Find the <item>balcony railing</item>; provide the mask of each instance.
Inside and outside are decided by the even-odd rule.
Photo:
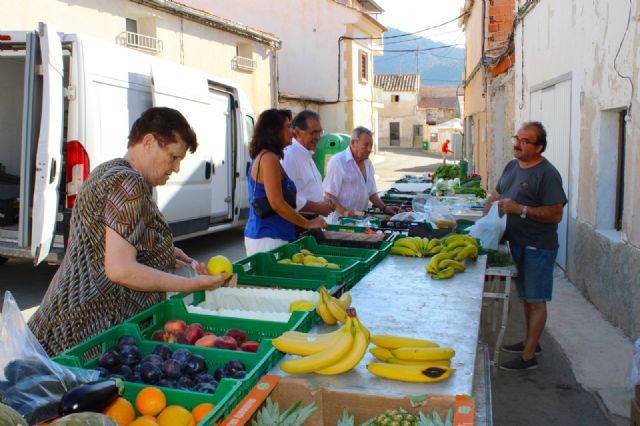
[[[232,68],[252,72],[257,69],[257,61],[245,57],[239,56],[235,56],[232,60]]]
[[[138,49],[157,53],[161,52],[163,47],[162,40],[154,37],[147,36],[142,34],[130,32],[123,32],[120,36],[121,43],[129,47]]]

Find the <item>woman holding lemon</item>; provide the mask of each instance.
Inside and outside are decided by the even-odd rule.
[[[131,127],[126,156],[98,165],[83,184],[72,212],[70,235],[66,253],[61,265],[53,278],[38,310],[29,321],[28,326],[51,357],[116,325],[165,299],[166,293],[214,289],[223,285],[228,276],[229,269],[212,275],[208,274],[206,265],[198,263],[174,246],[170,228],[152,197],[152,188],[166,183],[172,173],[179,171],[180,163],[188,151],[194,153],[198,145],[195,133],[181,113],[170,108],[151,108],[143,113]],[[199,274],[189,278],[172,274],[173,270],[186,265],[192,265]]]

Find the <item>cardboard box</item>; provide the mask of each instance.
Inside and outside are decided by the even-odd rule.
[[[640,426],[640,405],[637,401],[633,400],[631,400],[631,416],[630,425],[633,426]]]
[[[420,411],[429,416],[434,408],[444,420],[449,409],[455,407],[454,416],[454,425],[461,426],[473,426],[475,412],[473,400],[466,396],[442,395],[425,395],[410,397],[394,397],[371,395],[349,392],[341,392],[317,387],[310,381],[303,379],[284,378],[274,381],[273,376],[266,375],[253,389],[222,424],[224,426],[238,426],[250,423],[255,417],[255,413],[268,395],[273,402],[277,401],[282,410],[299,401],[306,405],[312,402],[316,403],[317,409],[305,424],[312,426],[335,425],[342,416],[345,407],[355,419],[355,425],[359,424],[389,409],[403,408],[409,412],[416,414]],[[272,390],[270,394],[264,392],[269,386]]]

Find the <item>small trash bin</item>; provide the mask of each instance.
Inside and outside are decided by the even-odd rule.
[[[324,134],[318,142],[315,152],[315,163],[323,179],[325,176],[326,165],[331,157],[335,154],[342,151],[348,147],[351,139],[348,134],[338,133]]]
[[[465,178],[468,174],[468,163],[466,160],[462,159],[463,160],[460,160],[458,164],[460,171],[460,176],[461,178]]]
[[[428,151],[429,149],[429,141],[424,141],[423,139],[422,144],[422,150],[424,151]]]

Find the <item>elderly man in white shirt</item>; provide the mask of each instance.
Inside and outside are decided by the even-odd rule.
[[[369,201],[387,214],[396,214],[400,209],[396,206],[386,206],[378,195],[375,180],[375,173],[372,163],[369,159],[373,144],[372,132],[365,127],[360,126],[354,129],[349,147],[343,151],[331,157],[327,165],[325,178],[323,185],[326,197],[334,200],[336,211],[329,216],[327,223],[338,223],[338,216],[354,216],[359,215],[367,209]]]
[[[319,115],[311,110],[304,110],[296,115],[292,122],[294,137],[291,144],[284,149],[284,157],[281,163],[289,178],[295,183],[297,192],[296,201],[297,210],[301,212],[314,213],[326,217],[334,210],[333,201],[325,199],[322,184],[322,178],[313,159],[313,154],[322,133]]]

